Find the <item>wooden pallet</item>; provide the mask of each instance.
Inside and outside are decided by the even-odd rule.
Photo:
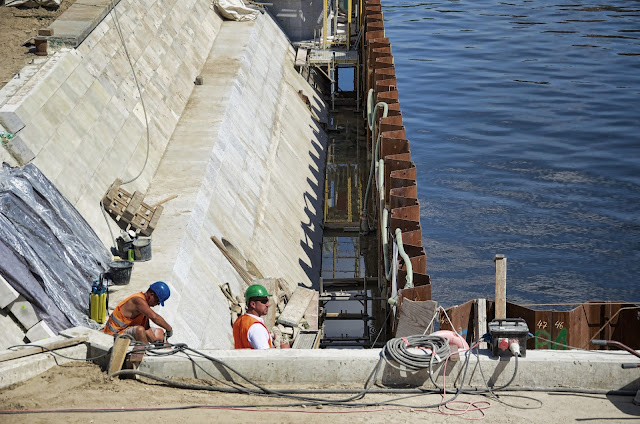
[[[116,179],[103,198],[103,204],[104,208],[122,229],[127,230],[132,229],[136,232],[145,236],[150,236],[155,228],[163,210],[163,206],[157,206],[153,207],[143,202],[144,194],[136,191],[132,194],[120,187],[122,183],[121,179]]]

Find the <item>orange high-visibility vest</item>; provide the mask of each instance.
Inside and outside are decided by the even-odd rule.
[[[267,331],[269,333],[267,328],[264,323],[257,319],[247,314],[244,314],[238,318],[233,325],[233,333],[235,348],[238,349],[253,349],[249,341],[248,337],[248,333],[250,328],[253,324],[257,323],[263,326]],[[270,337],[269,337],[269,348],[274,348]]]
[[[139,297],[146,301],[144,293],[139,292],[131,295],[124,300],[118,305],[110,316],[103,330],[105,333],[114,335],[122,333],[126,328],[138,325],[142,326],[146,328],[148,324],[148,319],[143,313],[132,319],[127,318],[123,315],[121,310],[123,305],[131,299],[135,297]]]

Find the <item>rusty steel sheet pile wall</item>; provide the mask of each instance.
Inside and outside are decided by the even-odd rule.
[[[570,311],[536,310],[523,306],[508,302],[506,310],[508,318],[524,318],[533,337],[527,341],[527,349],[543,349],[564,350],[574,348],[597,350],[605,347],[592,345],[590,340],[599,339],[617,341],[634,349],[640,349],[640,306],[630,303],[598,302],[584,302]],[[475,301],[471,300],[463,304],[447,309],[447,313],[453,324],[453,327],[444,316],[440,316],[440,324],[442,329],[454,330],[466,337],[470,344],[478,335],[474,335]],[[488,322],[495,316],[495,302],[487,301],[486,313]]]
[[[383,17],[380,0],[370,0],[365,2],[364,16],[365,22],[365,40],[362,51],[365,68],[365,94],[372,88],[374,93],[374,103],[383,102],[388,103],[388,114],[384,118],[380,112],[375,116],[377,132],[374,137],[380,136],[380,156],[384,161],[385,206],[390,210],[389,221],[389,229],[392,235],[397,227],[401,230],[404,248],[410,259],[413,271],[414,296],[423,299],[431,299],[431,283],[426,267],[427,263],[426,254],[422,245],[422,234],[420,222],[420,206],[417,197],[416,166],[411,159],[409,140],[407,140],[400,107],[394,63],[390,41],[385,35]],[[402,264],[398,272],[399,289],[404,287],[406,275],[406,265]],[[368,139],[371,140],[371,132],[367,127]],[[370,146],[373,152],[376,146]]]

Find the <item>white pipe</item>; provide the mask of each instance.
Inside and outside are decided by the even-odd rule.
[[[388,254],[389,256],[388,241],[388,210],[384,207],[382,214],[382,219],[381,230],[383,250],[384,261],[385,273],[385,280],[389,281],[391,277],[391,267],[390,269]]]
[[[412,265],[409,257],[405,251],[403,246],[402,239],[402,233],[400,229],[396,228],[395,232],[396,238],[396,242],[398,245],[399,252],[405,263],[407,274],[406,279],[406,283],[404,288],[413,288],[413,274]]]

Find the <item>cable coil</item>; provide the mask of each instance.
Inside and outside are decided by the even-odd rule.
[[[450,352],[449,344],[447,339],[440,336],[418,335],[414,335],[405,337],[390,339],[381,350],[381,356],[389,366],[404,371],[418,371],[422,369],[429,368],[438,363],[445,360],[449,356]],[[411,351],[411,349],[418,349],[418,351]]]

